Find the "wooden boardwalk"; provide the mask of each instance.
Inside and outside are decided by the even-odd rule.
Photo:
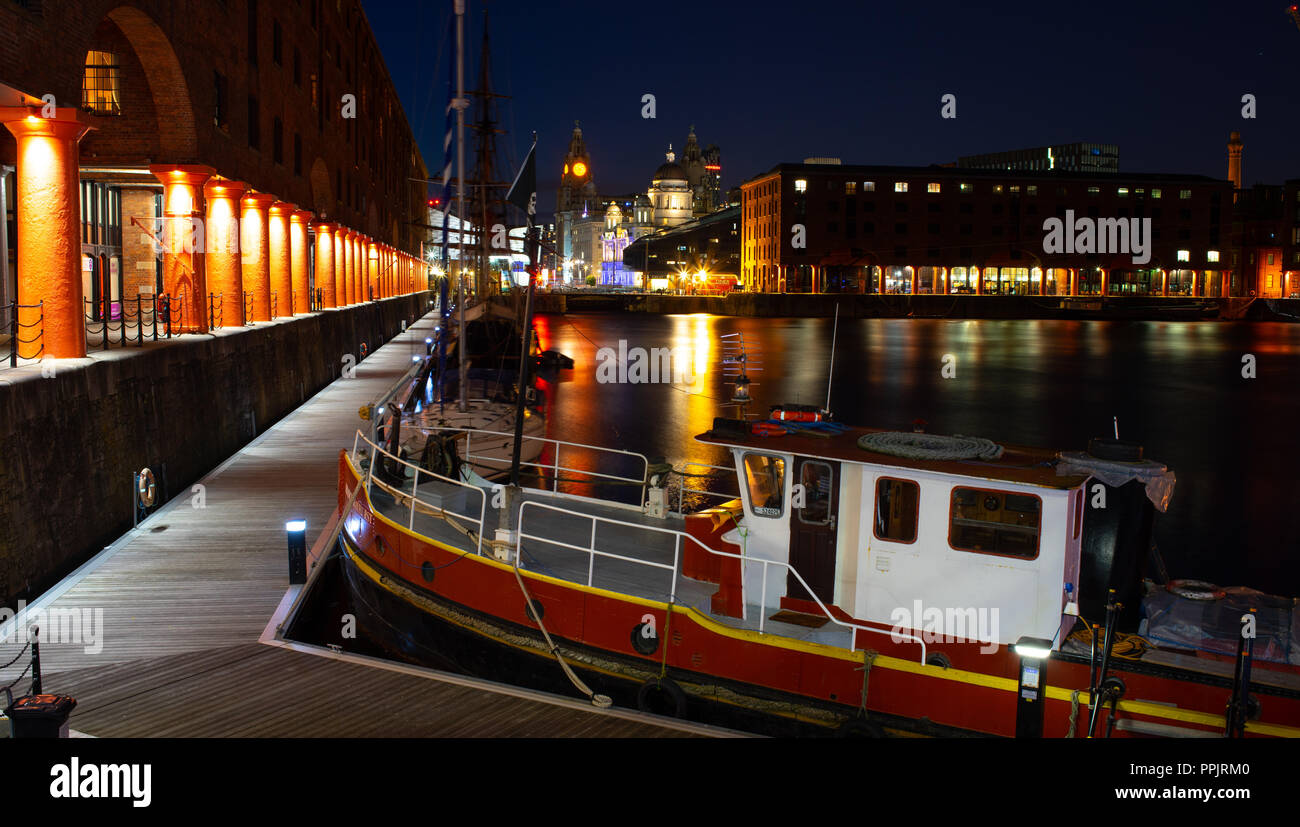
[[[92,735],[260,736],[417,735],[645,736],[702,733],[708,729],[622,711],[598,711],[589,705],[411,669],[396,671],[352,660],[318,656],[257,643],[288,589],[285,521],[305,518],[312,539],[328,525],[336,505],[338,450],[352,445],[360,406],[377,398],[407,370],[436,323],[428,316],[356,365],[355,377],[335,381],[201,480],[199,486],[176,497],[29,607],[49,627],[71,619],[73,610],[103,613],[96,642],[44,642],[40,648],[45,690],[73,695],[79,701],[70,728]],[[0,664],[19,653],[12,623],[0,630]],[[0,672],[0,687],[15,679],[27,658]],[[14,688],[27,691],[27,677]]]

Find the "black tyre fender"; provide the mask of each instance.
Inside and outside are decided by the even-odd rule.
[[[640,687],[637,694],[637,706],[640,711],[653,714],[665,714],[656,710],[665,705],[672,710],[668,715],[675,718],[684,718],[686,709],[686,695],[679,685],[668,677],[647,680]]]
[[[884,730],[880,725],[872,721],[860,718],[854,718],[846,721],[838,727],[835,733],[836,737],[843,738],[882,738],[886,737]]]

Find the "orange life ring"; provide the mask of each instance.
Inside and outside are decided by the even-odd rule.
[[[784,435],[788,433],[787,429],[777,424],[769,422],[755,422],[752,426],[752,434],[763,437]]]

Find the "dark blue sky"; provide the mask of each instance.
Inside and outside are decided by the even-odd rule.
[[[598,189],[605,194],[645,189],[669,142],[679,149],[692,122],[702,143],[721,146],[724,187],[731,187],[783,161],[834,155],[845,162],[918,165],[954,161],[960,155],[1075,141],[1119,143],[1121,171],[1197,173],[1226,179],[1226,140],[1231,129],[1243,133],[1246,183],[1274,183],[1300,176],[1300,32],[1278,0],[1174,3],[1160,0],[1078,3],[1007,2],[982,7],[960,2],[785,2],[714,0],[679,4],[489,0],[495,86],[514,97],[503,107],[504,155],[517,164],[526,151],[530,131],[539,132],[539,202],[549,208],[574,120],[581,120]],[[451,0],[364,0],[365,8],[431,172],[441,168]],[[466,87],[477,79],[484,2],[468,0]],[[947,92],[957,95],[957,120],[940,119],[940,97]],[[657,119],[641,119],[643,93],[657,98]],[[1241,118],[1241,96],[1256,95],[1257,118]]]

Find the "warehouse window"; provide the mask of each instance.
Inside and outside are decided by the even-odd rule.
[[[119,68],[116,56],[111,52],[91,50],[87,53],[83,75],[82,108],[97,114],[114,115],[121,114],[119,81],[120,82]]]

